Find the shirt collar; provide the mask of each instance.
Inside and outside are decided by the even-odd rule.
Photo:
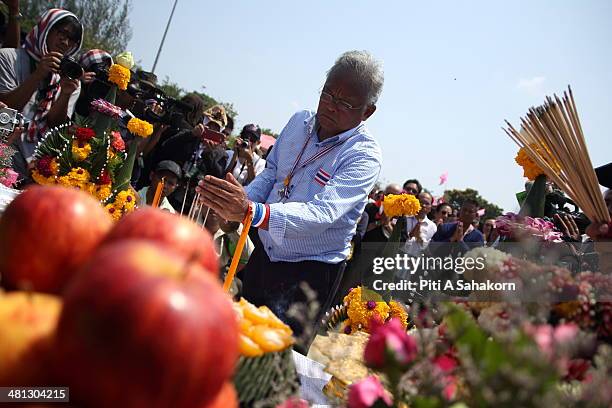
[[[338,142],[344,142],[355,133],[359,128],[363,126],[363,121],[360,124],[353,128],[320,142],[317,141],[315,144],[317,147],[322,146],[326,146]],[[316,135],[317,128],[316,113],[313,113],[312,116],[304,120],[304,124],[307,126],[307,130],[308,134],[312,134]]]

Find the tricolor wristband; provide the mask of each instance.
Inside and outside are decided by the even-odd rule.
[[[263,204],[259,203],[252,203],[252,227],[260,227],[269,217],[269,207]]]

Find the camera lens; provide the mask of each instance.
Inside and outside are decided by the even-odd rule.
[[[69,57],[64,57],[60,63],[60,75],[69,79],[78,79],[82,76],[84,72],[82,66],[73,59]]]

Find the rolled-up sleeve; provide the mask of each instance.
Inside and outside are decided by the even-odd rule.
[[[270,205],[270,216],[268,230],[275,244],[282,245],[284,238],[297,238],[307,236],[314,236],[326,230],[337,220],[361,203],[365,203],[367,195],[377,180],[381,169],[380,155],[368,155],[355,149],[352,156],[344,160],[326,186],[308,202],[275,203]]]

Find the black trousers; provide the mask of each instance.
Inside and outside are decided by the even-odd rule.
[[[272,262],[260,243],[255,249],[242,273],[243,295],[246,299],[257,306],[266,305],[282,320],[289,325],[298,337],[303,333],[308,325],[311,333],[308,339],[302,341],[301,351],[305,351],[314,337],[319,326],[320,319],[330,308],[336,292],[342,279],[346,262],[332,264],[316,261],[288,262]],[[295,303],[304,303],[307,299],[300,286],[300,282],[306,282],[316,294],[316,299],[319,304],[319,309],[314,319],[303,316],[297,321],[287,317],[286,313],[291,305]]]

